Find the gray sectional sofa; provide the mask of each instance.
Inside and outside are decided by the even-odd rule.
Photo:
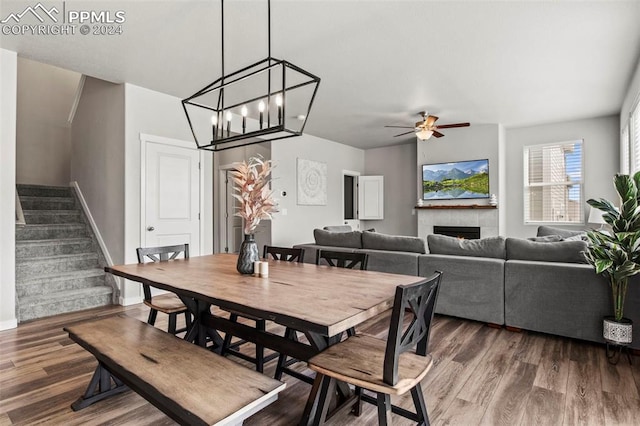
[[[587,246],[579,232],[540,226],[537,237],[530,240],[498,237],[475,240],[464,240],[438,235],[428,235],[429,254],[422,238],[415,237],[393,236],[372,232],[346,231],[345,227],[314,231],[315,243],[295,245],[305,249],[305,262],[313,263],[318,249],[369,253],[369,270],[428,277],[435,270],[444,271],[436,313],[512,327],[602,343],[602,317],[612,313],[610,290],[605,278],[596,274],[591,266],[586,264],[581,253]],[[632,279],[629,284],[625,315],[636,323],[632,347],[640,350],[640,279]]]

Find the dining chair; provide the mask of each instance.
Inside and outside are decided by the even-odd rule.
[[[364,253],[357,253],[337,251],[327,250],[320,250],[322,249],[316,251],[316,264],[319,265],[325,264],[326,265],[351,269],[367,270],[368,254]]]
[[[316,265],[325,265],[350,269],[355,269],[366,270],[368,259],[368,253],[356,253],[326,250],[317,250],[315,261]],[[284,354],[280,354],[276,368],[274,378],[280,381],[284,372],[305,382],[312,384],[314,379],[306,375],[286,368],[300,361],[294,358],[290,358]],[[290,340],[298,342],[297,331],[287,326],[284,337]],[[347,329],[347,336],[355,335],[355,328]]]
[[[230,332],[225,334],[221,355],[230,354],[250,362],[256,365],[256,371],[263,372],[264,368],[264,363],[276,358],[280,355],[276,352],[265,357],[264,350],[264,346],[255,343],[255,357],[242,353],[239,348],[248,341],[240,340],[232,343],[232,336]],[[304,258],[304,249],[300,248],[290,248],[270,246],[264,245],[263,258],[266,259],[270,258],[277,260],[302,263]],[[261,318],[255,317],[245,314],[240,314],[231,310],[229,318],[231,322],[238,322],[238,318],[241,317],[255,322],[255,326],[258,331],[266,331],[266,320]]]
[[[414,284],[398,286],[396,290],[388,337],[386,341],[367,335],[356,335],[329,347],[308,361],[309,368],[317,372],[314,387],[317,391],[318,403],[313,420],[314,426],[325,422],[330,400],[334,394],[337,380],[355,385],[357,398],[353,408],[354,414],[359,415],[361,400],[377,405],[378,421],[380,425],[391,424],[391,412],[399,414],[422,425],[429,425],[428,415],[420,383],[433,366],[432,356],[428,354],[429,335],[442,274],[437,270],[432,276]],[[391,404],[390,395],[404,395],[407,391],[411,391],[416,413]],[[375,398],[363,392],[363,388],[376,394]],[[409,323],[405,330],[405,322],[410,319]]]
[[[155,324],[158,312],[162,312],[168,315],[169,324],[168,327],[168,332],[174,335],[188,330],[191,326],[191,314],[178,296],[172,293],[152,296],[150,285],[142,284],[144,295],[144,304],[148,306],[150,310],[147,323],[151,325]],[[143,248],[136,248],[138,263],[144,263],[147,259],[153,262],[161,262],[177,259],[181,254],[185,260],[189,258],[189,244],[182,244],[178,245]],[[184,313],[186,325],[186,328],[177,329],[177,316]]]

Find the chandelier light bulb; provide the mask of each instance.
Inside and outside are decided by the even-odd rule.
[[[258,105],[258,109],[260,113],[264,112],[265,108],[265,103],[262,101],[260,101]]]
[[[282,96],[278,94],[276,97],[275,102],[278,107],[281,107],[283,104],[283,100]]]
[[[212,115],[211,118],[211,123],[213,126],[217,125],[217,117],[216,115]]]
[[[242,132],[243,134],[246,133],[246,123],[248,111],[246,105],[243,105],[241,109],[242,121]]]
[[[227,122],[230,122],[232,119],[232,113],[229,111],[228,110],[225,117]]]

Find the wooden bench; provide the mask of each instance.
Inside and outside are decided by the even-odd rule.
[[[284,389],[285,384],[247,368],[212,352],[187,342],[131,317],[115,316],[63,328],[70,338],[95,356],[99,364],[84,395],[71,405],[74,410],[78,410],[110,396],[131,389],[135,391],[178,423],[187,425],[215,424],[220,425],[237,424],[277,399],[278,393]]]

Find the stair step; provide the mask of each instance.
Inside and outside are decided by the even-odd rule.
[[[26,258],[32,258],[70,254],[78,254],[96,251],[92,239],[88,238],[53,239],[16,241],[16,261]]]
[[[75,210],[75,199],[72,197],[51,197],[29,196],[20,196],[21,205],[23,210]]]
[[[102,269],[96,268],[85,270],[61,273],[54,275],[21,281],[16,286],[16,294],[18,298],[22,298],[55,292],[100,286],[105,286],[105,273]]]
[[[79,238],[87,236],[87,230],[85,224],[36,224],[34,225],[27,225],[16,229],[16,241],[35,240],[51,239],[70,238]]]
[[[81,215],[79,210],[23,210],[26,224],[51,224],[74,223],[82,223]]]
[[[30,296],[17,299],[19,303],[18,316],[20,322],[33,319],[45,317],[62,313],[71,312],[109,305],[111,304],[113,288],[107,286],[99,286],[95,287],[68,290],[41,295]]]
[[[49,186],[35,185],[28,185],[20,184],[16,185],[19,196],[55,197],[71,197],[72,195],[71,188],[69,187]]]
[[[86,253],[82,254],[78,254],[38,257],[36,258],[16,259],[16,284],[28,279],[47,276],[51,274],[89,269],[93,269],[98,267],[98,257],[97,253]]]

